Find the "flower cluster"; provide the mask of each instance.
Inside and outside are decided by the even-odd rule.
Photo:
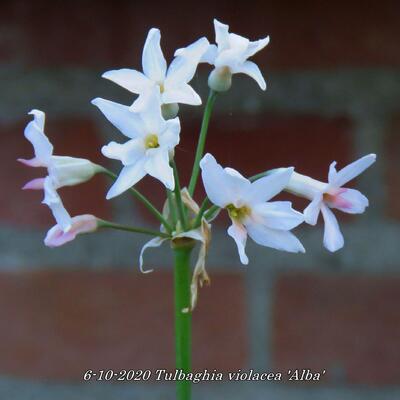
[[[44,203],[50,207],[57,223],[47,234],[45,244],[49,246],[59,246],[74,239],[77,234],[92,232],[100,228],[113,228],[154,235],[153,239],[144,246],[140,256],[140,268],[143,263],[143,253],[146,248],[158,246],[168,239],[176,246],[183,241],[197,241],[203,243],[195,270],[192,292],[196,298],[197,284],[209,281],[205,268],[205,260],[210,240],[211,221],[222,210],[226,210],[231,220],[227,233],[235,241],[241,262],[247,265],[248,259],[245,251],[247,235],[260,245],[283,251],[304,253],[305,249],[292,230],[304,222],[314,226],[321,211],[325,224],[323,244],[332,253],[344,246],[344,240],[337,221],[331,209],[354,214],[363,212],[368,205],[368,199],[357,190],[342,187],[372,164],[376,158],[374,154],[367,155],[336,172],[336,161],[330,165],[327,184],[297,173],[293,167],[276,169],[259,174],[252,178],[246,178],[234,169],[221,167],[212,154],[204,154],[205,141],[212,108],[217,94],[228,90],[232,84],[232,76],[241,72],[254,79],[262,90],[266,90],[266,83],[258,66],[248,59],[269,44],[269,37],[254,41],[230,32],[228,26],[214,19],[215,44],[211,44],[204,36],[186,47],[175,51],[173,59],[168,67],[161,48],[161,34],[157,28],[150,29],[142,53],[142,72],[125,68],[106,72],[102,76],[137,95],[128,106],[97,97],[92,102],[127,139],[124,143],[110,142],[101,149],[105,157],[120,161],[123,167],[117,177],[105,168],[84,159],[53,155],[53,147],[44,133],[45,114],[38,110],[30,111],[34,118],[25,128],[25,137],[33,144],[35,157],[30,160],[18,160],[29,166],[47,168],[47,176],[30,181],[24,189],[44,189]],[[105,197],[110,199],[129,191],[145,204],[162,225],[159,232],[128,226],[123,226],[88,215],[71,217],[66,210],[57,191],[60,187],[81,184],[97,173],[104,173],[115,180]],[[181,129],[178,104],[201,105],[201,98],[190,85],[200,63],[207,63],[213,66],[208,78],[210,95],[206,105],[189,188],[181,188],[174,158],[174,149],[179,144]],[[167,199],[163,212],[158,211],[134,186],[148,174],[166,187]],[[270,201],[283,190],[311,200],[304,212],[295,211],[289,201]],[[200,171],[207,196],[200,207],[192,198]]]

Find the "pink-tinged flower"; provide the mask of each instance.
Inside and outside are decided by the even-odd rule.
[[[167,69],[167,64],[160,46],[161,35],[159,29],[153,28],[148,32],[142,55],[142,63],[143,73],[132,69],[122,69],[105,72],[102,76],[123,87],[131,92],[140,95],[131,106],[133,111],[141,111],[150,100],[151,93],[153,88],[157,86],[161,105],[169,105],[179,103],[191,105],[201,105],[201,99],[188,83],[192,80],[199,62],[202,56],[207,49],[209,44],[208,40],[204,37],[187,47],[187,57],[175,57]]]
[[[50,229],[47,233],[46,237],[44,240],[45,245],[49,247],[58,247],[63,245],[75,239],[76,235],[93,232],[98,228],[97,218],[92,215],[82,215],[71,218],[71,225],[68,231],[66,233],[63,229],[58,223]]]
[[[324,245],[329,251],[333,252],[338,250],[344,246],[344,239],[339,227],[338,221],[330,208],[337,209],[346,213],[355,214],[363,213],[369,204],[368,200],[363,194],[356,190],[341,187],[360,174],[375,162],[376,158],[376,154],[369,154],[350,164],[337,172],[336,169],[336,162],[332,162],[329,169],[328,179],[328,183],[321,182],[311,178],[294,172],[291,177],[286,190],[312,201],[304,211],[305,222],[312,225],[316,224],[320,211],[325,221],[324,236]]]
[[[53,146],[48,139],[44,132],[45,116],[44,112],[37,110],[33,110],[28,113],[35,118],[27,124],[24,133],[26,139],[30,141],[33,146],[35,156],[31,159],[18,159],[19,162],[31,167],[47,167],[48,173],[55,188],[57,189],[64,186],[73,186],[91,179],[97,171],[97,166],[88,160],[80,158],[76,158],[65,156],[57,156],[53,155]],[[24,185],[23,189],[33,189],[35,190],[44,189],[44,185],[45,177],[34,179]]]
[[[304,219],[303,215],[292,208],[290,202],[283,201],[267,202],[282,191],[288,183],[293,172],[293,168],[284,169],[252,182],[245,178],[238,172],[231,168],[222,168],[211,154],[206,154],[200,162],[205,190],[210,201],[219,207],[226,209],[231,219],[232,223],[228,230],[228,234],[235,240],[242,264],[248,264],[248,259],[245,253],[245,247],[248,235],[258,244],[269,247],[290,252],[306,252],[300,241],[289,231],[302,223]]]

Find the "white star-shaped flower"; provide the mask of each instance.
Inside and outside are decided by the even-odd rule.
[[[238,172],[231,168],[222,168],[211,154],[206,154],[201,161],[202,177],[205,189],[208,197],[212,203],[227,210],[232,222],[227,233],[235,240],[242,264],[248,264],[248,259],[245,253],[247,234],[258,244],[269,247],[290,252],[306,252],[300,241],[289,231],[302,223],[304,219],[303,215],[292,208],[290,202],[285,201],[267,202],[273,197],[283,190],[287,184],[293,171],[293,168],[284,169],[252,182],[245,178]]]
[[[338,172],[336,170],[336,162],[332,162],[329,169],[328,179],[328,183],[321,182],[306,176],[297,173],[293,173],[288,185],[287,190],[312,201],[304,211],[305,222],[312,225],[316,224],[320,211],[325,221],[324,234],[324,245],[329,251],[333,252],[338,250],[344,246],[344,239],[339,227],[338,221],[333,213],[330,209],[334,208],[346,213],[355,214],[363,213],[369,204],[368,199],[361,193],[358,190],[341,187],[360,174],[375,162],[376,158],[376,154],[369,154],[350,164],[342,169]]]
[[[257,65],[248,59],[269,44],[269,37],[264,38],[253,42],[246,38],[236,34],[229,32],[229,26],[222,23],[214,18],[215,37],[216,45],[210,45],[206,53],[202,56],[201,61],[215,66],[215,68],[211,73],[209,79],[209,86],[216,91],[224,91],[230,88],[232,74],[242,73],[248,75],[256,81],[262,90],[266,90],[266,83]],[[175,52],[175,56],[182,56],[187,54],[187,48],[179,49]]]
[[[127,106],[99,98],[94,99],[91,103],[99,108],[106,118],[126,136],[131,139],[122,144],[111,142],[102,148],[102,152],[106,157],[122,161],[123,167],[118,178],[107,194],[107,200],[122,193],[134,185],[148,174],[161,181],[168,189],[173,190],[175,185],[173,171],[169,163],[170,159],[170,154],[179,142],[180,124],[179,118],[166,120],[162,117],[157,88],[153,88],[147,106],[140,112],[134,112]]]
[[[160,98],[161,105],[180,103],[191,105],[200,105],[202,100],[189,84],[195,73],[198,63],[210,44],[206,38],[201,38],[186,48],[186,53],[184,57],[175,57],[168,69],[160,44],[161,35],[159,29],[153,28],[149,32],[143,49],[142,58],[142,63],[143,73],[132,69],[122,69],[105,72],[102,76],[125,88],[131,92],[140,95],[131,106],[133,111],[139,111],[144,108],[149,100],[153,88],[157,87]]]

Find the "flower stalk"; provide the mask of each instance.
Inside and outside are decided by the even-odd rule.
[[[184,205],[182,201],[180,183],[179,176],[176,164],[174,159],[171,159],[170,163],[173,169],[174,176],[175,182],[175,187],[174,192],[175,196],[176,206],[178,213],[179,219],[182,227],[184,231],[186,231],[188,226],[187,217],[187,213]]]
[[[169,234],[170,233],[171,233],[173,229],[166,219],[163,216],[151,202],[142,194],[136,189],[132,187],[127,190],[130,192],[139,200],[143,203],[150,212],[157,218],[159,222],[161,222]],[[106,168],[102,168],[101,172],[113,179],[116,180],[117,176]]]
[[[168,238],[171,237],[167,234],[159,231],[156,231],[145,228],[134,227],[115,223],[109,221],[97,219],[98,227],[99,228],[108,228],[112,229],[125,231],[135,233],[139,233],[152,236],[164,238]]]
[[[173,242],[174,264],[174,272],[175,328],[175,351],[176,369],[187,373],[191,372],[191,314],[190,310],[191,306],[191,296],[190,287],[191,277],[190,260],[191,252],[194,246],[195,241],[188,239],[180,239]],[[177,400],[190,400],[191,396],[191,381],[188,380],[176,381]]]
[[[207,102],[205,108],[203,116],[201,128],[194,161],[193,168],[188,190],[190,195],[193,196],[196,186],[198,178],[200,171],[200,162],[203,156],[205,145],[208,129],[210,119],[217,95],[217,92],[210,90]]]

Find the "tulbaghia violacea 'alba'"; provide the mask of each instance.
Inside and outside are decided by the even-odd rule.
[[[225,92],[232,86],[232,74],[244,73],[254,79],[262,90],[266,90],[266,83],[258,66],[248,59],[268,45],[269,37],[254,41],[230,32],[228,26],[214,19],[215,44],[210,44],[206,38],[202,37],[186,47],[175,51],[174,58],[168,68],[160,44],[160,30],[153,28],[148,32],[142,55],[143,72],[125,68],[108,71],[103,76],[139,96],[127,105],[96,97],[92,102],[117,129],[129,139],[123,143],[111,142],[102,148],[103,156],[122,162],[122,169],[118,175],[85,159],[53,155],[53,147],[44,133],[45,114],[37,109],[30,112],[35,117],[25,128],[25,136],[34,146],[35,158],[18,160],[29,166],[47,168],[47,176],[29,181],[24,189],[43,189],[45,194],[43,202],[49,206],[57,222],[47,233],[45,244],[50,247],[58,247],[71,241],[81,234],[91,233],[101,229],[115,229],[152,236],[143,247],[138,259],[141,272],[152,272],[143,268],[143,255],[145,250],[168,241],[173,249],[174,263],[175,333],[176,339],[176,367],[186,373],[191,372],[190,357],[191,315],[198,299],[198,288],[211,281],[205,267],[208,250],[211,244],[211,222],[221,210],[227,210],[232,225],[226,230],[236,243],[241,263],[247,264],[249,260],[245,251],[247,236],[251,237],[257,244],[277,250],[304,254],[305,248],[291,230],[304,222],[315,226],[320,210],[325,222],[324,245],[331,252],[343,247],[344,240],[331,208],[354,214],[363,212],[368,205],[368,199],[355,189],[343,188],[345,184],[369,167],[375,160],[375,154],[367,155],[337,172],[333,162],[330,167],[327,184],[297,173],[293,167],[264,171],[248,179],[232,168],[223,168],[210,153],[205,154],[206,140],[213,107],[220,92]],[[96,173],[103,173],[115,181],[105,196],[109,199],[126,192],[142,202],[160,225],[160,230],[155,230],[107,221],[89,214],[71,217],[65,208],[57,191],[60,187],[77,185],[90,179]],[[187,187],[181,187],[180,174],[175,161],[175,148],[180,142],[181,128],[178,103],[200,105],[202,100],[189,84],[195,74],[199,63],[207,63],[213,66],[208,78],[210,91],[205,107],[190,179]],[[158,180],[166,189],[166,200],[161,211],[134,186],[147,175]],[[294,209],[289,201],[270,201],[283,190],[312,201],[302,214]],[[177,381],[177,395],[179,400],[189,400],[191,391],[190,381]],[[196,187],[200,171],[207,196],[197,204],[195,200]],[[196,243],[201,244],[193,272],[190,267],[191,253]]]
[[[344,243],[344,239],[339,227],[338,221],[330,208],[334,208],[346,213],[355,214],[363,213],[369,204],[368,199],[361,193],[358,190],[341,187],[360,174],[375,162],[376,158],[376,154],[369,154],[350,164],[337,172],[336,169],[336,162],[332,162],[329,169],[328,180],[328,184],[294,172],[287,186],[288,191],[312,201],[304,211],[305,221],[312,226],[316,224],[320,212],[321,212],[325,223],[323,244],[329,251],[334,252],[343,247]]]
[[[165,120],[162,116],[157,89],[153,88],[147,107],[139,112],[133,112],[126,106],[108,100],[97,98],[91,102],[98,107],[108,120],[131,140],[122,144],[111,142],[102,148],[102,152],[106,157],[121,161],[123,167],[118,178],[107,194],[107,200],[122,193],[134,185],[148,174],[162,182],[170,190],[174,190],[175,185],[173,171],[170,165],[170,154],[179,142],[180,124],[179,118]]]
[[[232,223],[228,230],[228,234],[235,240],[242,264],[248,264],[248,258],[244,251],[248,235],[258,244],[269,247],[290,252],[305,252],[304,248],[298,239],[289,231],[305,221],[303,215],[292,209],[290,202],[284,201],[267,202],[278,194],[286,187],[293,172],[293,168],[282,169],[269,175],[252,182],[245,178],[237,171],[231,168],[222,168],[211,154],[206,154],[200,163],[203,182],[207,195],[211,202],[221,208],[226,209],[231,219]]]
[[[166,114],[176,114],[177,110],[177,104],[180,103],[191,105],[201,105],[201,98],[188,83],[192,80],[199,62],[203,55],[208,50],[209,42],[205,37],[201,38],[186,48],[185,47],[186,54],[182,57],[176,56],[168,68],[160,44],[161,35],[159,29],[153,28],[148,33],[142,55],[142,64],[143,72],[127,68],[105,72],[102,76],[108,79],[139,96],[134,102],[131,107],[132,111],[140,111],[147,107],[147,104],[152,101],[151,97],[153,88],[157,88],[157,93],[160,98],[161,105]]]
[[[233,74],[243,73],[249,76],[255,80],[262,90],[266,90],[266,83],[258,66],[254,62],[247,60],[268,45],[269,41],[269,36],[253,42],[246,38],[237,34],[229,32],[229,26],[214,19],[215,37],[216,44],[211,44],[200,60],[203,62],[207,62],[215,67],[210,74],[208,81],[209,87],[216,92],[222,92],[228,90],[231,86]],[[182,48],[175,52],[175,56],[183,56],[187,54],[188,48]]]

